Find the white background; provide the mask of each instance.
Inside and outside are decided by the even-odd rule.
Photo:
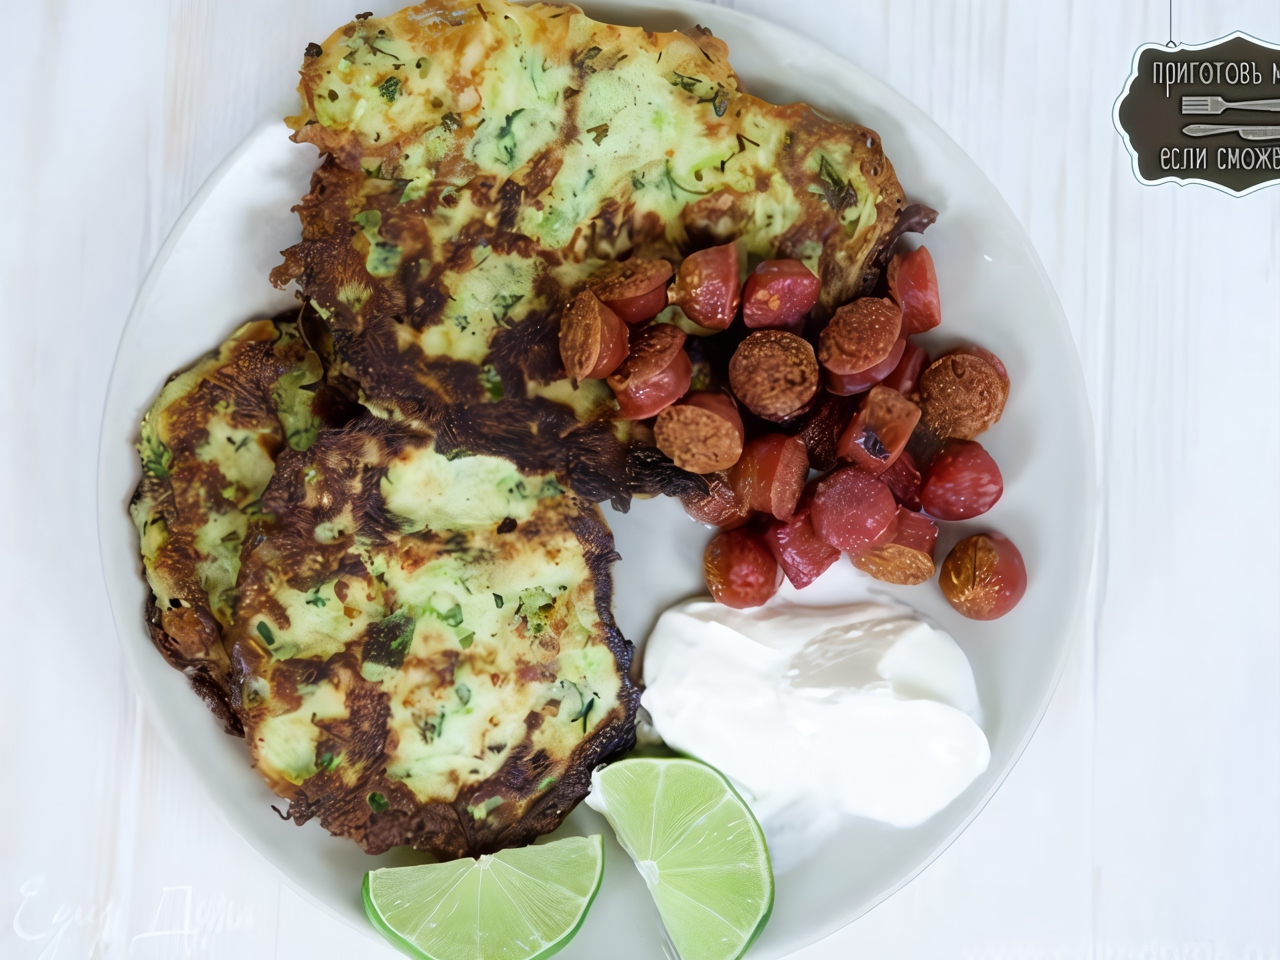
[[[738,0],[729,4],[809,35],[894,85],[936,119],[989,173],[1032,237],[1065,305],[1080,352],[1097,424],[1102,527],[1089,624],[1040,731],[1003,788],[963,837],[918,879],[860,921],[797,957],[1163,960],[1280,959],[1280,187],[1237,200],[1204,187],[1140,187],[1109,117],[1137,44],[1168,37],[1167,7],[1133,0]],[[142,714],[125,678],[100,575],[93,504],[99,420],[113,353],[137,285],[169,229],[210,171],[293,85],[302,48],[357,12],[355,0],[132,0],[126,3],[5,0],[0,257],[0,530],[0,958],[389,958],[396,955],[309,906],[227,827]],[[1280,2],[1179,0],[1172,13],[1175,38],[1198,43],[1237,29],[1280,43]]]

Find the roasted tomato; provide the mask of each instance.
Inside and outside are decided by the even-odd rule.
[[[739,501],[751,509],[785,520],[791,516],[802,493],[808,474],[808,456],[804,445],[799,439],[781,434],[768,434],[756,438],[746,444],[738,461],[729,472],[728,476]]]
[[[775,594],[781,581],[781,573],[777,563],[760,535],[747,529],[736,529],[717,534],[709,544],[704,555],[704,573],[708,588],[715,600],[727,606],[738,608],[760,606]]]
[[[849,396],[860,393],[879,383],[892,374],[904,356],[907,343],[905,339],[899,338],[884,359],[870,368],[856,373],[846,374],[838,374],[824,368],[823,384],[829,392],[842,396]]]
[[[864,398],[857,414],[838,442],[838,454],[871,474],[879,475],[892,465],[903,451],[920,417],[919,407],[896,391],[878,384]]]
[[[614,261],[606,264],[588,280],[588,287],[626,323],[634,324],[650,320],[667,305],[666,286],[672,275],[671,265],[666,260],[633,257],[625,261]]]
[[[943,520],[954,521],[974,518],[990,510],[1001,497],[1003,490],[1002,476],[995,461],[979,442],[949,438],[944,444],[929,466],[928,474],[920,493],[920,501],[926,513]]]
[[[630,340],[630,353],[616,371],[606,379],[620,406],[619,418],[633,420],[644,419],[656,415],[688,391],[692,376],[692,364],[683,349],[685,334],[670,324],[652,324],[634,331]]]
[[[922,348],[906,340],[904,351],[898,363],[891,373],[882,380],[881,384],[897,391],[905,396],[915,391],[920,375],[929,362],[928,353]]]
[[[840,557],[840,551],[818,536],[811,523],[811,503],[803,499],[789,520],[783,521],[775,520],[764,534],[765,542],[792,585],[798,589],[804,588],[814,581]]]
[[[939,325],[941,321],[940,303],[936,273],[931,255],[924,246],[908,253],[895,255],[888,268],[887,274],[891,295],[902,307],[902,332],[904,336],[921,333]]]
[[[835,471],[819,482],[815,488],[811,516],[815,531],[827,542],[836,548],[856,554],[867,548],[891,539],[895,531],[898,506],[889,487],[877,478],[855,467],[847,467]]]
[[[603,303],[589,289],[581,291],[562,313],[559,335],[560,354],[568,376],[576,382],[588,379],[601,379],[614,372],[627,356],[629,349],[626,327],[616,313]]]
[[[897,516],[897,528],[891,541],[872,547],[853,558],[854,566],[881,581],[903,585],[912,585],[922,583],[932,578],[935,568],[933,556],[938,533],[937,524],[920,514],[899,506]]]
[[[742,296],[742,313],[745,326],[751,329],[772,328],[798,333],[803,329],[806,316],[817,302],[821,291],[821,281],[800,261],[792,259],[762,261],[747,279]]]
[[[880,474],[880,478],[891,490],[898,503],[914,511],[921,510],[920,493],[924,481],[909,450],[904,450],[887,470]]]
[[[940,574],[940,586],[948,602],[961,614],[972,619],[989,620],[1004,616],[1019,602],[1026,590],[1027,574],[1022,556],[1012,541],[998,533],[991,532],[967,537],[956,544],[943,562]]]
[[[725,473],[716,473],[705,476],[709,486],[708,494],[682,496],[681,501],[687,514],[700,523],[727,529],[733,529],[746,523],[751,515],[750,509],[739,501]]]
[[[740,300],[737,246],[731,243],[698,251],[689,255],[679,266],[674,283],[668,289],[668,302],[678,305],[690,320],[706,329],[721,330],[728,328],[735,317]]]

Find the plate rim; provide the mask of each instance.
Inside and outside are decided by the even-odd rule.
[[[789,44],[805,48],[806,54],[825,60],[861,86],[881,89],[913,111],[912,125],[960,155],[991,188],[999,203],[992,211],[1003,223],[1003,234],[1017,237],[1051,302],[1053,322],[1072,348],[1065,362],[1073,385],[1071,408],[1084,440],[1080,458],[1081,497],[1084,527],[1071,569],[1079,572],[1071,602],[1072,617],[1062,629],[1065,638],[1035,713],[992,782],[955,826],[919,863],[891,885],[837,917],[798,936],[791,952],[802,950],[848,926],[903,889],[939,858],[972,824],[1004,784],[1036,734],[1061,683],[1066,665],[1082,641],[1089,594],[1094,585],[1098,536],[1098,488],[1095,423],[1078,347],[1055,287],[1032,240],[990,177],[923,109],[863,67],[790,28],[750,13],[697,0],[605,0],[608,4],[650,12],[655,6],[670,14],[733,21],[743,30],[786,35]],[[145,713],[158,720],[161,712],[137,662],[137,644],[126,640],[119,627],[127,613],[119,609],[107,570],[108,539],[114,537],[107,514],[119,506],[119,491],[108,489],[107,448],[117,438],[108,436],[108,416],[119,385],[121,352],[181,239],[210,196],[257,139],[269,129],[284,127],[279,114],[271,114],[250,127],[243,138],[213,169],[170,228],[139,285],[116,344],[99,424],[95,507],[100,571],[111,614],[111,625],[122,652],[130,684]],[[358,925],[300,884],[263,852],[229,816],[206,782],[207,774],[181,746],[166,724],[152,723],[152,728],[198,783],[226,825],[293,890],[328,915],[382,943],[381,937],[368,925]],[[590,16],[595,3],[576,4]]]

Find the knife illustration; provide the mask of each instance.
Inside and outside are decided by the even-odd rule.
[[[1191,124],[1184,127],[1182,132],[1190,136],[1197,137],[1235,133],[1247,140],[1265,140],[1280,139],[1280,125],[1232,125],[1210,124]]]

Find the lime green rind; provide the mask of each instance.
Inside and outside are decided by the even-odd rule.
[[[594,845],[595,859],[595,871],[590,891],[585,897],[573,923],[555,940],[536,953],[523,956],[518,960],[545,960],[562,950],[579,932],[600,889],[604,867],[604,849],[602,835],[596,834],[586,838],[571,837],[542,846],[552,846],[556,844],[586,840]],[[386,920],[374,901],[371,886],[371,879],[376,871],[366,872],[362,884],[362,898],[367,916],[374,927],[397,949],[416,960],[457,960],[452,958],[436,957],[428,953],[391,926]],[[477,953],[472,960],[489,960]],[[383,868],[403,870],[423,869],[421,868]],[[493,856],[500,859],[506,850]],[[440,864],[422,865],[429,868]]]
[[[740,960],[759,937],[771,916],[775,898],[775,883],[765,834],[748,806],[731,782],[718,770],[693,758],[637,757],[633,755],[597,772],[605,777],[611,769],[615,776],[640,768],[647,768],[651,773],[648,784],[635,779],[633,786],[647,796],[651,793],[656,815],[662,783],[661,767],[680,767],[714,779],[723,790],[723,799],[702,811],[685,808],[674,811],[667,826],[681,832],[681,838],[689,836],[689,829],[682,829],[680,820],[692,817],[693,822],[699,822],[728,800],[736,807],[757,842],[759,857],[754,863],[759,871],[751,873],[762,883],[758,894],[761,905],[759,916],[734,953],[682,954],[683,960]],[[672,884],[661,898],[658,891],[650,889],[673,942],[677,939],[671,928],[682,920],[670,914],[672,895],[682,897],[697,909],[710,910],[708,906],[693,899]],[[621,812],[606,800],[604,812],[623,847],[635,861],[641,859],[624,837],[629,831],[624,824],[621,828],[615,816]],[[746,926],[735,928],[726,918],[717,918],[740,935],[746,931]],[[715,864],[708,863],[701,869],[712,870]],[[662,900],[668,901],[668,910],[664,912]],[[655,837],[651,834],[649,843],[655,843]],[[609,790],[601,784],[606,795]],[[666,875],[674,873],[668,868]]]

